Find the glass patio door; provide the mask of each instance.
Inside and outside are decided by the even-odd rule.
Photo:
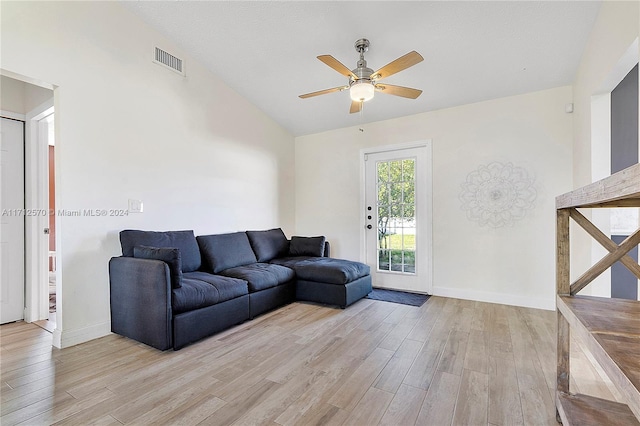
[[[430,208],[431,192],[430,179],[431,173],[430,150],[428,145],[419,147],[371,153],[365,155],[365,228],[366,261],[371,268],[374,287],[388,288],[415,292],[428,293],[431,288],[431,215]]]

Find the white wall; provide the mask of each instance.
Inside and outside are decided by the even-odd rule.
[[[428,139],[433,139],[433,265],[434,294],[550,309],[555,309],[555,196],[572,188],[572,116],[564,112],[565,105],[573,100],[570,86],[554,89],[410,116],[366,125],[364,133],[353,127],[296,138],[296,233],[303,235],[325,234],[331,241],[334,255],[359,260],[361,219],[359,153],[362,148]],[[528,212],[526,217],[510,226],[496,229],[483,227],[467,219],[458,197],[467,174],[493,161],[508,162],[525,168],[536,177],[537,198],[534,209]]]
[[[13,112],[25,115],[46,101],[53,97],[53,91],[20,81],[4,76],[0,76],[0,110]]]
[[[26,112],[24,104],[24,88],[25,84],[7,77],[0,76],[0,109],[4,111],[9,111],[24,115]]]
[[[290,234],[294,226],[294,140],[291,135],[195,61],[116,2],[1,2],[2,69],[5,74],[19,75],[55,85],[57,192],[57,209],[127,209],[128,198],[143,200],[145,213],[119,217],[58,217],[58,250],[62,288],[62,314],[54,336],[63,347],[106,334],[110,330],[108,268],[109,258],[120,254],[118,231],[128,228],[161,230],[192,229],[198,234],[282,226]],[[152,49],[156,45],[186,60],[186,79],[151,62]]]
[[[573,87],[574,95],[574,132],[573,136],[574,188],[578,188],[602,178],[610,173],[610,128],[606,128],[608,117],[602,117],[601,110],[609,108],[608,100],[603,99],[624,77],[638,61],[639,54],[637,40],[640,35],[640,4],[636,2],[614,2],[602,2],[600,11],[582,57]],[[606,254],[605,250],[575,224],[572,228],[572,244],[571,249],[572,279],[576,278]],[[608,270],[582,293],[606,296],[610,293],[610,274]],[[584,212],[606,233],[609,227],[609,215],[607,210]],[[598,122],[594,121],[594,117],[599,117]]]

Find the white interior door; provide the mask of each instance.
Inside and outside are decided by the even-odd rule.
[[[10,119],[2,118],[0,129],[0,168],[1,184],[0,209],[1,213],[0,240],[0,324],[23,319],[24,313],[24,279],[25,275],[24,262],[25,217],[24,176],[24,122]]]
[[[425,144],[410,148],[365,153],[365,241],[366,263],[371,267],[373,286],[428,294],[432,288],[431,277],[431,152],[430,142]]]

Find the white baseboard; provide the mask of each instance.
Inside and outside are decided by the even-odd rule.
[[[59,330],[57,327],[53,332],[53,346],[60,349],[66,348],[111,334],[111,322],[104,322],[87,327],[75,330]]]
[[[478,291],[464,289],[441,287],[433,286],[433,295],[438,296],[460,299],[492,303],[548,310],[556,310],[555,298],[530,297],[526,297],[509,294]]]

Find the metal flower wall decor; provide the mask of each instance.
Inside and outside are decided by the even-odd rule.
[[[528,210],[532,209],[537,195],[534,185],[535,179],[524,168],[515,166],[511,163],[493,162],[487,165],[482,165],[467,175],[466,181],[462,185],[462,190],[460,197],[462,204],[461,208],[465,211],[469,220],[476,221],[482,226],[487,226],[495,228],[511,225],[516,221],[524,218]]]

